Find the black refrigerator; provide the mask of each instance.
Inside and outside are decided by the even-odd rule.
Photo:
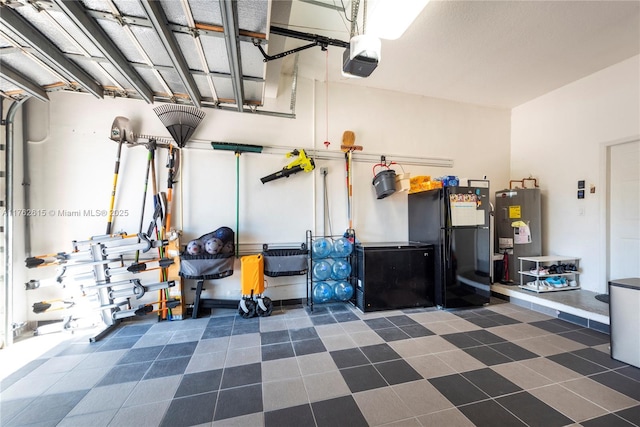
[[[467,187],[444,187],[444,188],[415,193],[408,195],[408,212],[409,240],[434,245],[435,283],[434,301],[436,306],[447,309],[488,305],[490,298],[490,277],[492,257],[491,250],[490,207],[489,188]]]

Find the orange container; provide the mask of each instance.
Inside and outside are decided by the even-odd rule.
[[[258,295],[264,293],[264,259],[262,254],[255,255],[250,255],[241,257],[241,291],[243,296],[247,296]]]
[[[438,181],[431,180],[431,176],[417,176],[411,178],[410,183],[410,187],[409,194],[425,191],[442,187],[442,182]]]

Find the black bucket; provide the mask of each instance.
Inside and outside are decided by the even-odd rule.
[[[396,175],[395,170],[389,169],[380,172],[376,174],[373,180],[373,184],[377,195],[377,199],[382,199],[392,194],[396,191],[396,186],[395,179]]]

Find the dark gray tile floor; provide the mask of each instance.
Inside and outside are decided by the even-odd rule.
[[[266,318],[242,319],[232,310],[216,310],[211,317],[171,322],[155,322],[154,318],[124,323],[98,343],[89,343],[86,336],[67,338],[43,353],[23,355],[22,363],[3,373],[0,398],[0,425],[5,426],[278,426],[502,426],[640,426],[640,370],[609,358],[609,336],[496,299],[488,307],[455,311],[428,309],[399,310],[364,314],[346,304],[316,305],[312,314],[305,306],[279,308]]]

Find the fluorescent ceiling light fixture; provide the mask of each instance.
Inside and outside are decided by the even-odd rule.
[[[373,35],[383,39],[394,40],[400,38],[425,7],[429,0],[367,0],[367,5],[366,34]]]

